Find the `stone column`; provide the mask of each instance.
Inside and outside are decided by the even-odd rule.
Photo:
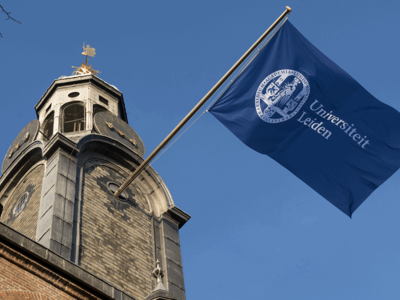
[[[164,281],[169,293],[175,298],[179,300],[186,300],[185,293],[183,271],[180,244],[178,228],[178,224],[174,224],[175,222],[163,218],[161,222],[162,239],[161,241],[162,247],[161,251],[163,258],[162,264],[165,271],[165,276]]]
[[[56,253],[69,260],[71,259],[72,237],[73,215],[74,210],[76,178],[77,160],[59,148],[48,160],[44,176],[41,199],[39,210],[39,218],[36,238],[38,242]]]
[[[56,104],[55,106],[54,104],[54,118],[53,131],[53,135],[57,133],[57,132],[61,132],[60,123],[60,104]]]
[[[92,130],[93,126],[93,104],[90,98],[86,100],[86,130]]]

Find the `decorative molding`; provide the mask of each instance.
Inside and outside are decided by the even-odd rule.
[[[79,151],[77,144],[73,142],[62,134],[58,132],[57,131],[47,143],[45,146],[43,150],[43,156],[50,158],[58,148],[62,148],[70,155],[71,155],[75,156]]]
[[[4,182],[12,172],[13,171],[19,166],[26,161],[32,165],[37,162],[32,163],[32,157],[39,154],[40,152],[40,156],[39,161],[42,157],[43,147],[43,142],[39,140],[35,140],[30,144],[19,154],[18,154],[14,160],[0,177],[0,189]]]
[[[167,212],[166,212],[162,215],[163,217],[171,222],[171,219],[173,222],[171,223],[177,224],[177,225],[179,229],[192,217],[177,207],[175,206],[173,206],[169,208]]]

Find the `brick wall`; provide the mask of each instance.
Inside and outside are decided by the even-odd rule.
[[[3,213],[2,213],[0,221],[11,227],[32,239],[36,240],[36,233],[38,218],[38,214],[40,202],[42,184],[44,171],[44,165],[39,165],[28,171],[26,175],[22,177],[7,201],[4,205]],[[13,212],[15,208],[16,202],[21,195],[26,192],[29,193],[28,201],[20,214],[16,216]]]
[[[0,300],[18,299],[53,300],[92,299],[94,300],[99,298],[91,294],[67,279],[16,251],[8,246],[0,243]]]
[[[82,215],[80,233],[81,237],[80,258],[80,265],[87,270],[106,279],[112,284],[122,289],[138,299],[144,299],[151,291],[154,283],[150,274],[154,267],[154,241],[152,225],[152,217],[149,212],[150,208],[140,188],[135,184],[131,184],[126,191],[129,196],[128,201],[124,202],[115,199],[108,190],[107,183],[112,181],[120,185],[124,180],[126,175],[114,165],[104,160],[94,159],[86,162],[84,166],[84,175],[82,193]]]

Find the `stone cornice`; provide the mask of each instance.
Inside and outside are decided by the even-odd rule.
[[[77,144],[72,141],[60,133],[58,131],[56,134],[52,136],[50,140],[48,141],[43,150],[43,156],[49,157],[59,148],[61,148],[71,155],[75,156],[79,151]]]
[[[178,227],[179,229],[192,217],[177,207],[175,206],[173,206],[169,208],[168,211],[162,214],[162,218],[167,220],[171,223]]]

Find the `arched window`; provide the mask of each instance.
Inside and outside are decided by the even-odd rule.
[[[67,133],[70,132],[75,132],[85,130],[85,109],[84,104],[75,103],[70,105],[66,106],[63,112],[63,132]]]
[[[107,112],[108,110],[102,106],[98,105],[95,105],[93,109],[93,115],[94,117],[97,113],[102,112]]]
[[[43,129],[42,131],[44,135],[43,139],[46,141],[51,138],[53,134],[54,122],[54,112],[52,112],[45,120],[42,127]]]
[[[13,212],[14,216],[17,216],[22,212],[26,205],[28,201],[29,197],[29,193],[27,192],[26,192],[20,196],[15,204]]]

